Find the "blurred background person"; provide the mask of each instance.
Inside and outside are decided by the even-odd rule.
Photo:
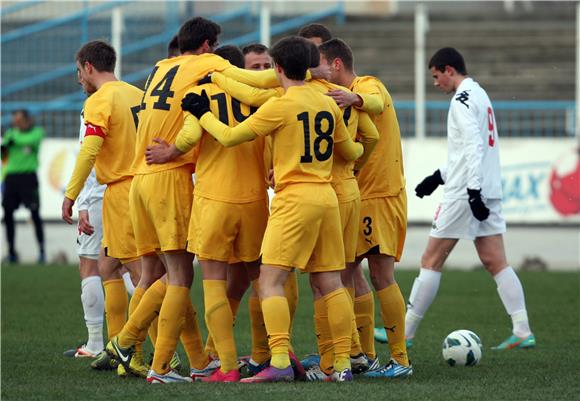
[[[39,247],[38,263],[45,263],[46,257],[44,242],[43,222],[40,216],[40,209],[39,188],[37,176],[38,162],[38,157],[41,143],[45,135],[44,129],[34,125],[34,121],[27,110],[17,110],[12,113],[12,126],[3,137],[1,146],[3,159],[7,159],[4,169],[5,178],[2,204],[4,211],[4,216],[8,246],[8,254],[5,261],[11,263],[19,263],[18,255],[15,249],[15,230],[14,213],[22,204],[30,210]]]

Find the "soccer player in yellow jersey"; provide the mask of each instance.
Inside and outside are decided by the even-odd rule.
[[[341,39],[332,39],[319,46],[320,52],[329,63],[333,72],[330,80],[350,88],[354,93],[339,91],[332,91],[328,93],[342,107],[353,106],[367,112],[371,115],[380,135],[379,141],[365,168],[357,176],[361,195],[360,229],[357,251],[357,262],[367,257],[372,282],[380,302],[382,319],[388,334],[391,359],[390,363],[379,369],[367,372],[368,377],[403,377],[412,374],[412,368],[408,359],[404,335],[405,331],[404,326],[405,306],[403,298],[394,276],[394,263],[399,261],[402,254],[406,232],[407,218],[407,208],[400,133],[395,111],[389,93],[379,80],[371,76],[357,77],[354,71],[352,51]]]
[[[216,45],[221,28],[217,24],[200,17],[185,21],[178,34],[178,40],[181,56],[159,61],[148,78],[139,113],[139,124],[134,159],[132,167],[135,175],[130,194],[131,205],[130,214],[135,230],[137,253],[142,256],[143,270],[152,270],[159,252],[166,268],[168,284],[159,314],[159,327],[153,364],[148,376],[148,382],[166,383],[192,381],[171,370],[169,362],[173,354],[183,323],[184,311],[190,306],[189,291],[193,278],[193,255],[187,252],[187,229],[192,201],[193,188],[191,176],[194,160],[192,150],[165,164],[148,165],[145,159],[146,149],[153,145],[155,137],[172,144],[183,125],[183,117],[180,102],[185,93],[199,80],[212,71],[218,70],[249,84],[268,87],[276,84],[275,73],[246,71],[235,67],[222,58],[211,53]],[[139,339],[135,333],[149,325],[156,314],[150,303],[141,307],[149,291],[152,297],[154,292],[150,286],[122,332],[107,345],[107,351],[119,360],[126,361],[131,359],[131,347]]]
[[[100,256],[99,268],[105,290],[105,307],[109,338],[116,336],[125,323],[128,305],[126,290],[120,271],[121,262],[138,275],[140,271],[140,263],[136,260],[137,254],[132,223],[125,217],[129,206],[129,190],[132,180],[131,162],[135,147],[135,138],[137,126],[137,113],[143,92],[139,89],[116,78],[114,72],[116,57],[114,49],[103,41],[94,41],[86,44],[80,49],[76,56],[78,78],[85,91],[91,95],[86,101],[84,107],[85,135],[72,176],[67,187],[62,206],[62,217],[67,223],[72,224],[72,207],[94,164],[98,181],[102,184],[107,184],[103,202],[103,247],[108,257]]]
[[[357,163],[346,161],[339,155],[335,155],[332,172],[332,184],[338,197],[347,266],[342,275],[343,283],[348,290],[353,292],[350,298],[354,298],[353,272],[356,266],[355,262],[359,223],[360,201],[360,195],[354,172],[360,170],[378,139],[379,135],[375,126],[367,113],[352,107],[348,107],[341,114],[353,141],[358,135],[365,147],[365,159],[361,158]],[[307,379],[315,381],[325,379],[332,372],[333,352],[332,339],[328,330],[327,313],[324,301],[320,292],[314,286],[315,314],[314,318],[316,327],[318,347],[321,357],[313,354],[301,362],[306,368],[310,368],[306,373]],[[284,92],[279,88],[265,90],[249,87],[226,77],[219,73],[213,73],[211,79],[222,87],[236,98],[255,106],[260,106],[270,98],[280,96]],[[362,351],[358,337],[356,322],[353,322],[353,342],[351,352],[353,366],[353,371],[358,373],[368,368],[368,362]],[[324,94],[331,90],[349,90],[338,85],[331,83],[324,79],[312,79],[305,84]],[[311,68],[317,68],[320,62],[320,55],[315,45],[311,45]]]
[[[264,158],[264,138],[261,137],[233,148],[226,148],[206,133],[201,138],[196,168],[196,181],[188,239],[188,251],[198,255],[204,278],[205,319],[222,367],[204,381],[212,382],[238,382],[240,378],[237,362],[237,356],[233,333],[233,320],[240,300],[228,297],[227,282],[229,269],[244,269],[243,265],[228,266],[230,260],[235,259],[245,263],[251,280],[256,280],[259,273],[260,249],[269,214],[266,189]],[[192,89],[189,93],[200,93],[205,90],[209,95],[211,111],[224,123],[232,127],[242,122],[255,110],[228,95],[215,84],[203,84]],[[164,144],[151,148],[147,153],[147,161],[153,163],[165,163],[186,152],[194,146],[198,138],[185,138],[182,131],[177,137],[175,146],[170,147]],[[243,66],[243,54],[236,46],[225,46],[215,51],[233,64]]]
[[[207,97],[192,94],[184,99],[184,107],[199,119],[203,128],[225,146],[231,146],[272,134],[274,174],[276,185],[271,214],[262,245],[262,264],[260,274],[260,296],[272,357],[269,367],[252,377],[241,381],[248,383],[258,382],[289,381],[295,378],[291,367],[288,348],[290,319],[287,299],[284,295],[284,286],[289,270],[295,267],[310,273],[313,284],[321,290],[329,311],[329,323],[335,350],[333,381],[351,381],[350,356],[352,311],[348,295],[342,285],[339,275],[345,264],[337,197],[331,185],[332,156],[334,149],[347,160],[355,160],[363,154],[363,146],[353,142],[344,124],[339,108],[327,97],[303,84],[310,61],[310,49],[303,38],[289,37],[278,42],[270,51],[278,78],[286,93],[269,101],[254,114],[234,128],[227,127],[209,112],[209,101]]]

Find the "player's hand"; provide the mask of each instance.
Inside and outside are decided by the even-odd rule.
[[[210,73],[198,81],[197,85],[200,85],[212,83],[212,74]]]
[[[210,103],[205,90],[204,89],[200,95],[194,93],[190,93],[185,96],[182,101],[182,109],[189,112],[193,115],[199,119],[206,113],[210,111]]]
[[[439,168],[431,175],[425,178],[422,182],[417,185],[415,189],[416,195],[420,198],[431,195],[435,191],[439,185],[444,185]]]
[[[94,228],[90,223],[88,210],[79,210],[78,213],[78,227],[79,231],[87,235],[92,235],[94,232]]]
[[[481,189],[466,189],[469,197],[469,203],[472,213],[477,220],[482,221],[486,220],[489,216],[490,213],[489,208],[486,207],[481,197]]]
[[[74,204],[74,201],[66,197],[64,197],[62,205],[62,219],[69,224],[73,224],[72,213],[72,208]]]
[[[268,172],[268,181],[269,185],[271,188],[275,188],[275,184],[274,171],[275,170],[271,169]]]
[[[182,153],[178,153],[176,156],[174,153],[173,146],[171,146],[165,141],[159,138],[154,138],[153,141],[159,145],[149,146],[146,149],[145,155],[147,164],[163,164],[167,162],[172,160]]]
[[[330,80],[330,66],[326,64],[319,64],[319,66],[314,68],[310,68],[309,70],[311,74],[312,79],[321,79]]]
[[[362,106],[362,100],[359,96],[354,93],[341,90],[333,90],[326,93],[326,95],[332,97],[340,108],[345,108],[353,105],[356,106]]]

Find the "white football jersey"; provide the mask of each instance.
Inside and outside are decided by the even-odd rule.
[[[444,195],[445,199],[467,199],[467,189],[481,189],[483,197],[487,199],[502,199],[502,189],[499,153],[499,140],[496,122],[491,102],[487,94],[479,84],[470,78],[465,78],[459,86],[451,101],[448,116],[447,126],[448,148],[448,158],[446,166],[440,169],[444,183]]]
[[[76,203],[78,210],[88,210],[89,206],[95,202],[102,202],[103,196],[107,186],[99,184],[96,178],[96,174],[94,168],[93,168],[77,198]],[[80,118],[79,141],[82,144],[85,135],[86,127],[84,123],[83,113],[81,113]]]

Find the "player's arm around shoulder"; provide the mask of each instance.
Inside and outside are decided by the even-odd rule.
[[[381,114],[385,108],[385,101],[386,101],[382,83],[375,77],[368,76],[366,77],[360,77],[353,90],[360,98],[362,100],[362,104],[354,106],[372,115]]]
[[[335,150],[341,157],[347,161],[353,161],[361,157],[364,151],[363,145],[360,143],[354,142],[350,135],[342,116],[340,108],[332,100],[329,103],[333,111],[335,120],[334,143]]]
[[[358,141],[362,144],[364,151],[363,155],[358,159],[355,165],[355,171],[359,171],[367,161],[379,140],[379,133],[375,125],[372,121],[368,113],[361,111],[360,110],[357,131]]]
[[[268,89],[257,88],[240,82],[228,77],[221,73],[217,72],[211,75],[211,79],[213,83],[218,85],[221,89],[227,93],[232,97],[249,106],[259,107],[261,106],[272,97],[278,97],[282,95],[284,91],[280,87]]]

